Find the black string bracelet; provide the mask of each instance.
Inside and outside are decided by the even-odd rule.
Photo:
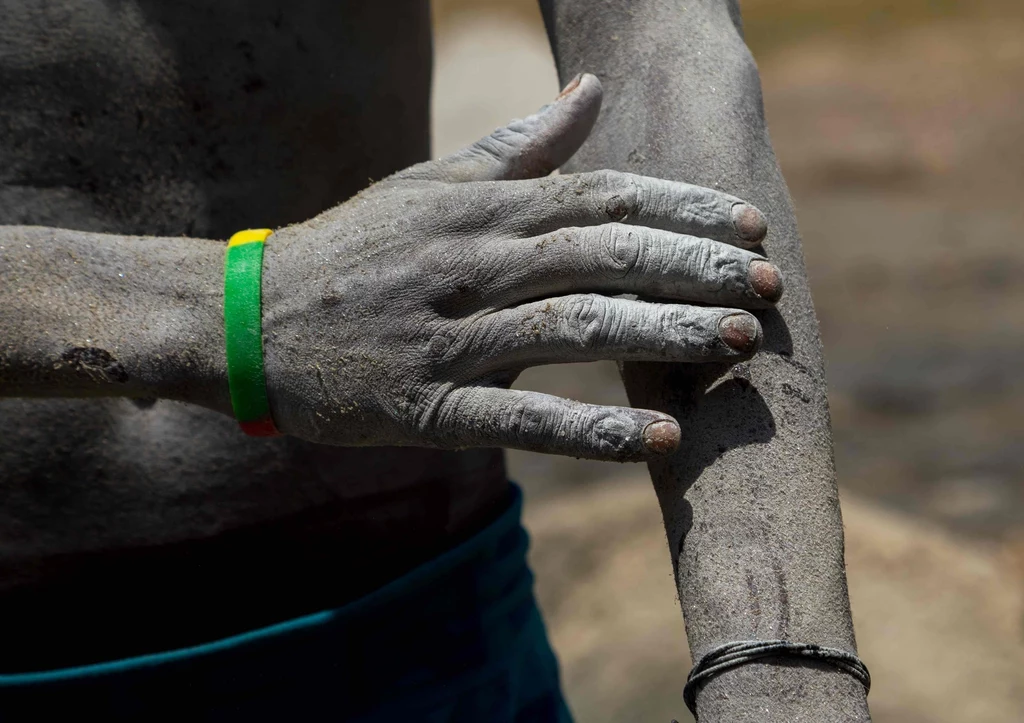
[[[826,663],[856,678],[869,692],[871,684],[870,672],[855,654],[837,649],[782,640],[742,641],[729,643],[716,648],[704,655],[692,668],[683,691],[684,701],[696,720],[696,698],[699,687],[722,672],[768,657],[786,657],[809,658]]]

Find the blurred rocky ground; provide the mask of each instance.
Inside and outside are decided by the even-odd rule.
[[[1024,2],[1007,0],[743,0],[747,37],[761,68],[771,134],[795,200],[827,358],[837,463],[843,495],[850,585],[860,649],[876,680],[870,703],[877,723],[1024,721],[1024,376],[1018,372],[1024,343],[1024,112]],[[689,661],[657,505],[643,469],[513,453],[512,473],[526,488],[539,592],[560,657],[570,701],[580,723],[686,720],[680,694]],[[447,152],[544,103],[557,92],[557,80],[533,0],[436,0],[435,153]],[[600,403],[626,403],[613,365],[595,364],[542,368],[525,373],[517,385]]]

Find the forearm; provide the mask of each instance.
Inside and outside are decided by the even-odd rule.
[[[0,226],[0,396],[130,397],[176,399],[230,412],[225,366],[223,320],[223,245],[211,241],[185,238],[124,237],[39,227]]]
[[[764,250],[785,275],[787,289],[777,311],[759,313],[765,332],[764,350],[750,363],[735,369],[660,364],[626,365],[625,376],[632,403],[672,413],[682,424],[682,446],[671,460],[652,462],[651,470],[663,511],[691,650],[695,659],[726,641],[778,638],[854,650],[854,640],[844,575],[842,525],[831,454],[831,442],[821,350],[792,207],[766,132],[757,71],[736,27],[738,8],[722,0],[675,3],[553,0],[545,10],[562,78],[584,70],[600,75],[605,85],[605,106],[592,135],[570,165],[572,171],[606,167],[700,184],[726,191],[754,203],[768,215],[770,230]],[[704,721],[790,721],[802,714],[818,721],[867,720],[864,690],[854,679],[825,667],[757,664],[726,672],[704,687],[697,700]]]

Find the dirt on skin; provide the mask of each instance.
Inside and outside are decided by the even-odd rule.
[[[1024,224],[1024,4],[1016,0],[743,0],[747,38],[760,65],[772,138],[795,199],[828,363],[829,388],[845,523],[850,588],[860,650],[875,679],[869,700],[876,723],[1003,723],[1024,718],[1024,378],[1017,372],[1024,350],[1024,251],[1019,238]],[[524,485],[540,596],[561,661],[571,704],[580,722],[689,720],[680,697],[689,662],[660,515],[644,469],[512,452],[512,476]],[[448,0],[435,3],[438,30],[434,155],[452,150],[550,99],[559,89],[533,0],[488,4]],[[530,369],[516,385],[599,403],[626,404],[613,364],[594,364]]]

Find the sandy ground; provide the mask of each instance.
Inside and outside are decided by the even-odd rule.
[[[771,133],[796,202],[825,346],[846,532],[850,587],[861,654],[873,672],[872,711],[878,723],[1006,722],[1024,720],[1024,377],[1016,371],[1024,348],[1024,254],[1018,232],[1024,227],[1024,4],[1016,0],[830,0],[744,0],[748,37],[761,68]],[[539,592],[562,663],[571,704],[580,722],[688,720],[679,696],[689,663],[659,512],[644,469],[513,453],[511,471],[526,487]],[[435,93],[435,152],[446,153],[543,104],[558,88],[539,17],[530,1],[443,0],[437,3],[438,36]],[[517,385],[603,403],[626,403],[614,369],[606,363],[530,370]]]

